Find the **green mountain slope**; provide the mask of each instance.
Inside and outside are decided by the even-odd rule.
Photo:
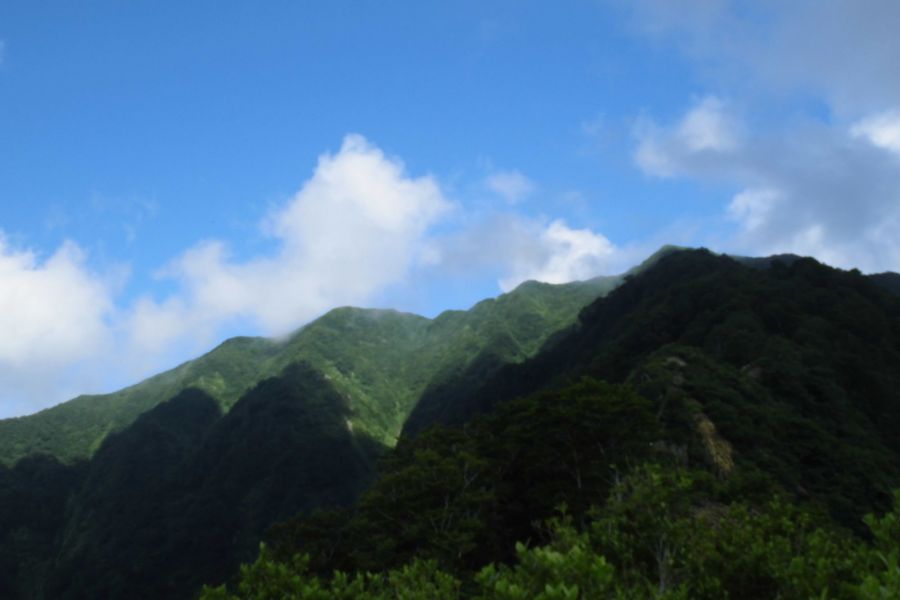
[[[243,560],[252,559],[263,531],[276,521],[323,506],[349,504],[373,477],[373,460],[393,442],[414,403],[432,382],[452,378],[487,351],[497,358],[497,366],[531,356],[552,333],[572,322],[581,308],[617,283],[613,278],[556,286],[531,282],[496,299],[483,301],[468,311],[451,311],[433,320],[393,311],[341,308],[330,312],[281,343],[243,337],[231,340],[201,358],[109,397],[82,398],[12,424],[32,425],[49,414],[59,419],[73,413],[88,423],[88,437],[63,438],[64,443],[88,439],[99,446],[89,459],[71,454],[20,459],[14,469],[0,468],[0,530],[0,572],[8,576],[7,596],[32,598],[129,597],[186,597],[203,582],[222,581]],[[43,503],[45,510],[21,510],[27,502]],[[233,391],[241,386],[250,386],[237,400]],[[37,485],[49,475],[58,481],[50,485]],[[173,394],[173,400],[156,402],[162,394]],[[130,424],[119,425],[143,408]],[[47,442],[60,442],[48,433]],[[254,379],[275,372],[258,383]]]
[[[483,355],[490,354],[498,365],[523,359],[533,354],[551,334],[573,322],[581,307],[613,288],[621,278],[608,277],[580,283],[553,285],[528,282],[508,294],[479,303],[469,311],[447,311],[433,320],[397,311],[342,308],[331,311],[283,341],[243,337],[228,340],[204,356],[118,392],[104,395],[82,396],[33,415],[0,421],[0,462],[10,465],[31,454],[47,454],[67,463],[90,457],[108,436],[135,421],[138,416],[189,387],[208,393],[226,413],[238,398],[259,381],[277,375],[289,364],[302,360],[319,370],[349,402],[353,427],[384,443],[393,445],[408,414],[425,389],[455,375]]]
[[[282,342],[245,338],[231,340],[205,356],[115,395],[61,405],[87,421],[91,437],[67,439],[69,454],[28,456],[0,469],[0,598],[187,598],[205,583],[226,582],[241,561],[253,560],[261,537],[276,522],[269,539],[280,557],[311,550],[313,572],[328,576],[334,568],[377,571],[400,566],[417,557],[431,558],[458,575],[515,558],[514,542],[547,539],[542,523],[564,505],[576,524],[614,516],[617,503],[637,502],[655,515],[656,499],[635,497],[629,487],[647,484],[677,506],[682,532],[709,529],[700,514],[716,520],[726,504],[743,501],[756,516],[775,492],[810,507],[817,520],[861,529],[861,513],[888,507],[888,490],[900,483],[900,299],[859,273],[834,270],[808,259],[756,261],[750,266],[703,251],[678,251],[669,247],[626,276],[558,286],[528,283],[506,295],[431,319],[384,310],[335,309]],[[653,524],[634,529],[630,515],[618,522],[617,569],[648,570],[627,562],[632,542],[647,537],[646,548],[659,548]],[[12,423],[37,424],[47,412]],[[150,406],[130,421],[128,412]],[[436,423],[466,426],[428,429]]]

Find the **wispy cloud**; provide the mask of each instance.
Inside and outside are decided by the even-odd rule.
[[[853,125],[850,131],[852,135],[866,139],[873,144],[884,149],[891,151],[900,156],[900,110],[895,109],[871,115],[860,120]]]
[[[749,3],[732,0],[638,0],[629,4],[634,22],[642,31],[672,42],[682,50],[686,58],[696,64],[700,78],[713,87],[726,87],[749,96],[760,93],[795,93],[811,94],[823,100],[839,113],[846,115],[871,113],[896,104],[900,93],[900,79],[896,75],[896,66],[900,60],[900,42],[896,33],[896,24],[900,18],[900,4],[892,0],[870,0],[863,2],[840,0],[796,0],[788,3],[771,0]]]
[[[737,225],[736,233],[725,245],[753,254],[788,251],[813,255],[834,265],[872,270],[900,269],[900,83],[895,66],[900,59],[900,40],[890,24],[900,18],[900,3],[884,0],[863,3],[834,1],[762,2],[751,7],[728,0],[685,0],[675,3],[643,0],[633,14],[646,32],[671,39],[696,66],[699,77],[712,92],[692,104],[679,119],[662,124],[645,116],[636,127],[635,163],[647,174],[659,177],[678,177],[733,186],[739,190],[723,205],[723,216]]]
[[[530,179],[518,171],[513,170],[493,173],[485,179],[485,183],[486,187],[506,200],[509,204],[515,204],[523,200],[535,191],[535,185]]]
[[[700,149],[681,134],[684,119],[667,126],[645,126],[638,132],[637,163],[648,174],[667,177],[676,176],[729,183],[740,188],[726,206],[726,216],[738,225],[736,235],[727,243],[744,252],[755,254],[790,252],[815,256],[837,266],[877,270],[900,268],[900,164],[896,159],[890,127],[867,126],[843,129],[824,124],[809,123],[786,130],[749,135],[738,145]]]

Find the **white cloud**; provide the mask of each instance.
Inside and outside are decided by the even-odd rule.
[[[782,194],[776,190],[768,189],[746,189],[735,196],[729,205],[728,212],[732,219],[740,223],[745,230],[751,232],[758,230],[766,224],[773,209],[782,198]]]
[[[677,135],[691,152],[713,151],[722,152],[733,150],[737,145],[737,136],[735,123],[725,110],[725,105],[720,99],[710,96],[703,99],[685,115],[677,129]]]
[[[104,340],[106,328],[105,320],[112,307],[110,287],[85,269],[83,252],[72,242],[65,243],[49,258],[41,260],[32,252],[26,250],[16,251],[0,237],[0,329],[4,332],[0,339],[0,363],[11,366],[22,366],[34,361],[55,363],[68,361],[82,354],[95,351]]]
[[[113,312],[113,282],[89,271],[85,265],[84,254],[74,243],[66,242],[51,256],[43,259],[31,251],[12,248],[0,235],[0,332],[0,400],[0,417],[19,413],[60,399],[60,393],[72,393],[85,383],[87,374],[79,368],[105,352],[112,340],[110,336],[109,321]]]
[[[683,163],[689,158],[693,160],[705,160],[712,155],[735,152],[740,146],[740,127],[736,118],[732,115],[723,101],[715,96],[708,96],[698,101],[681,119],[674,127],[665,129],[645,117],[638,121],[635,130],[639,142],[635,155],[636,162],[647,174],[663,177],[670,177],[678,175]],[[673,160],[673,154],[680,154],[680,161]]]
[[[521,173],[517,171],[505,171],[492,174],[486,178],[485,184],[490,190],[504,198],[509,204],[516,204],[532,193],[535,188],[533,182]]]
[[[451,234],[431,240],[428,253],[430,260],[427,266],[438,271],[441,279],[458,278],[465,280],[494,276],[501,291],[509,291],[525,281],[534,280],[551,283],[562,283],[621,272],[653,250],[634,247],[620,248],[601,234],[588,229],[571,228],[562,219],[549,222],[512,213],[501,213],[480,217]]]
[[[736,189],[723,208],[723,217],[738,225],[733,237],[716,245],[751,255],[787,251],[812,255],[837,266],[875,270],[900,269],[900,161],[900,79],[895,68],[900,60],[900,40],[894,24],[900,19],[900,4],[892,0],[849,1],[841,0],[799,0],[790,3],[771,0],[748,4],[731,0],[639,0],[628,5],[640,29],[661,41],[674,43],[693,64],[698,80],[712,92],[706,98],[729,98],[731,102],[699,103],[672,123],[661,125],[645,117],[636,128],[635,162],[645,173],[660,177],[683,177]],[[753,126],[745,126],[731,105],[738,104]]]
[[[900,254],[894,241],[900,233],[897,229],[892,236],[885,232],[886,223],[900,224],[900,168],[891,149],[894,121],[882,115],[861,122],[849,131],[829,124],[808,123],[770,132],[742,135],[738,144],[703,144],[704,150],[697,152],[698,144],[684,134],[684,125],[696,111],[696,107],[670,126],[642,123],[637,131],[638,139],[635,161],[644,171],[655,176],[681,176],[704,181],[724,182],[739,188],[726,207],[725,215],[739,226],[736,237],[725,243],[732,250],[750,254],[789,252],[813,255],[836,266],[880,270],[900,268]],[[738,122],[733,128],[744,130]]]
[[[850,131],[852,135],[863,138],[877,146],[900,155],[900,110],[889,110],[860,120],[853,125]]]
[[[501,289],[507,292],[526,280],[535,280],[550,283],[562,283],[571,281],[588,279],[603,274],[609,274],[618,257],[618,250],[605,236],[586,229],[572,229],[561,220],[556,220],[541,231],[539,235],[531,240],[531,251],[521,253],[513,257],[510,273],[499,281]]]
[[[266,335],[282,335],[336,305],[364,303],[379,291],[406,278],[422,253],[426,231],[452,207],[432,176],[410,177],[399,160],[390,158],[359,135],[347,135],[338,153],[322,155],[313,175],[284,207],[270,215],[263,227],[278,242],[278,249],[273,255],[242,260],[230,256],[227,247],[220,241],[206,241],[193,247],[168,265],[160,274],[181,284],[177,294],[159,303],[143,298],[131,316],[131,327],[137,347],[159,348],[188,330],[212,335],[223,323],[237,319],[252,321]]]

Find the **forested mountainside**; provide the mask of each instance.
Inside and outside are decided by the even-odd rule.
[[[423,390],[453,377],[487,355],[495,367],[533,355],[549,335],[573,323],[580,309],[622,279],[612,277],[561,285],[527,282],[512,292],[478,304],[469,311],[449,311],[432,320],[395,311],[342,308],[330,312],[281,343],[255,338],[233,338],[203,357],[116,394],[80,398],[33,416],[0,422],[0,443],[7,467],[0,465],[0,598],[186,597],[202,583],[223,580],[243,560],[253,559],[262,532],[274,522],[317,507],[346,505],[372,480],[374,459],[394,443],[404,420]]]
[[[0,598],[190,598],[207,582],[203,597],[408,598],[726,598],[891,597],[865,594],[900,588],[900,512],[864,519],[891,510],[891,490],[900,486],[900,300],[880,281],[799,258],[739,259],[667,248],[627,276],[561,286],[528,283],[505,295],[431,320],[401,313],[344,308],[333,311],[280,344],[247,338],[233,339],[203,358],[95,403],[124,412],[83,413],[91,433],[58,443],[46,432],[45,447],[67,449],[56,456],[32,453],[0,469]],[[52,409],[5,429],[23,435]],[[255,560],[261,538],[269,548],[238,576],[238,564]],[[247,389],[232,397],[234,382],[247,382]],[[78,414],[79,400],[59,407]],[[126,419],[141,401],[150,407]]]
[[[778,478],[789,489],[826,501],[837,517],[848,524],[868,510],[887,505],[889,486],[900,474],[900,299],[857,273],[836,270],[805,258],[788,265],[775,261],[769,269],[748,268],[731,259],[699,250],[675,253],[581,312],[580,326],[528,362],[503,368],[476,389],[446,400],[446,405],[430,408],[424,423],[418,405],[405,426],[410,434],[436,422],[460,424],[504,401],[584,376],[630,385],[657,402],[660,421],[682,434],[670,440],[685,444],[699,414],[711,420],[735,451],[735,460]]]
[[[438,385],[475,361],[489,357],[492,365],[521,360],[533,354],[552,333],[573,323],[580,308],[613,288],[623,278],[615,276],[561,285],[528,282],[507,294],[481,302],[468,311],[447,311],[434,319],[388,310],[341,308],[333,310],[282,341],[243,337],[230,339],[202,357],[113,394],[81,397],[29,416],[0,421],[0,461],[10,466],[20,459],[40,452],[68,464],[91,456],[110,433],[121,430],[146,411],[188,388],[200,389],[213,398],[223,412],[227,412],[239,397],[261,380],[278,375],[287,365],[302,360],[329,377],[336,389],[350,399],[353,426],[388,444],[393,444],[407,414],[425,387]]]
[[[900,595],[900,495],[892,502],[891,490],[900,487],[900,299],[857,272],[838,271],[808,259],[748,264],[702,251],[674,252],[581,312],[578,326],[558,337],[534,359],[503,368],[474,387],[465,380],[459,395],[444,394],[442,406],[416,407],[397,448],[382,460],[377,480],[353,507],[300,516],[276,527],[268,534],[269,550],[240,576],[238,598],[274,589],[381,599],[404,590],[424,590],[410,598],[811,598],[886,598]],[[207,589],[203,598],[230,598],[225,588]]]
[[[877,274],[869,275],[869,278],[879,285],[897,295],[900,295],[900,274],[891,272],[886,272]]]

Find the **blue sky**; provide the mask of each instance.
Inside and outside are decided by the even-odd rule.
[[[531,278],[557,282],[622,271],[665,243],[708,246],[717,251],[756,254],[793,251],[864,271],[900,270],[900,45],[895,36],[900,6],[891,0],[838,1],[598,0],[579,2],[6,2],[0,5],[0,328],[0,416],[28,413],[83,392],[109,391],[196,355],[232,334],[283,335],[335,305],[390,306],[431,316],[447,308],[463,308]]]

